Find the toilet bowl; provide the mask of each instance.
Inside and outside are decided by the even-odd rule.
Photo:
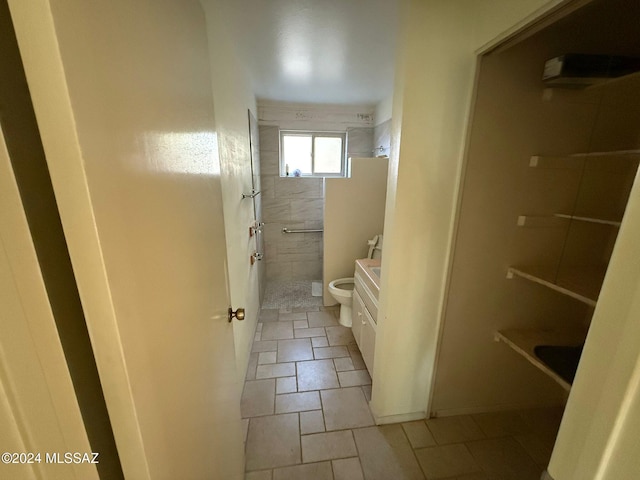
[[[328,286],[328,290],[335,300],[339,301],[340,307],[340,314],[339,323],[346,327],[352,327],[352,306],[354,285],[354,277],[342,278],[331,281]],[[373,239],[368,241],[369,250],[367,259],[381,258],[383,236],[381,234],[375,236]]]
[[[340,306],[340,312],[339,323],[346,327],[352,327],[352,307],[354,283],[354,277],[349,278],[342,278],[334,280],[329,283],[328,289],[333,298],[339,302]]]

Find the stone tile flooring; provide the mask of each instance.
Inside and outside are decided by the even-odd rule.
[[[490,480],[538,480],[549,459],[562,413],[562,409],[542,409],[514,412],[502,412],[440,418],[389,425],[376,426],[368,406],[371,393],[371,380],[350,330],[337,323],[337,308],[304,307],[298,308],[263,309],[260,314],[241,404],[245,424],[246,480],[401,480],[405,479]]]

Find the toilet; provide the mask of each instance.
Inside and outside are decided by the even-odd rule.
[[[343,326],[348,327],[352,327],[352,307],[354,283],[354,277],[347,277],[334,280],[329,283],[328,290],[333,297],[340,305],[340,312],[339,323]],[[367,258],[380,258],[382,247],[382,235],[376,235],[373,239],[368,241],[369,251]]]
[[[354,284],[354,277],[349,278],[343,278],[334,280],[329,283],[328,289],[330,293],[340,304],[340,312],[339,323],[346,327],[352,327],[352,304]]]

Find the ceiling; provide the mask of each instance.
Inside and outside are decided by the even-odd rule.
[[[318,103],[373,105],[392,94],[393,81],[397,10],[397,0],[223,0],[229,27],[238,53],[247,63],[254,91],[259,100]]]

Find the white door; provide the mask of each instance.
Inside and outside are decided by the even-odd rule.
[[[125,478],[138,480],[203,479],[240,480],[244,475],[243,433],[240,411],[241,386],[236,371],[232,324],[226,321],[229,302],[220,174],[204,16],[199,2],[151,2],[66,0],[62,2],[9,0],[11,11],[58,205]]]
[[[91,452],[62,348],[50,306],[3,136],[0,128],[0,451],[2,458],[0,465],[0,478],[9,478],[17,480],[42,478],[53,479],[98,479],[95,464],[60,464],[48,462],[47,454],[54,452]]]

